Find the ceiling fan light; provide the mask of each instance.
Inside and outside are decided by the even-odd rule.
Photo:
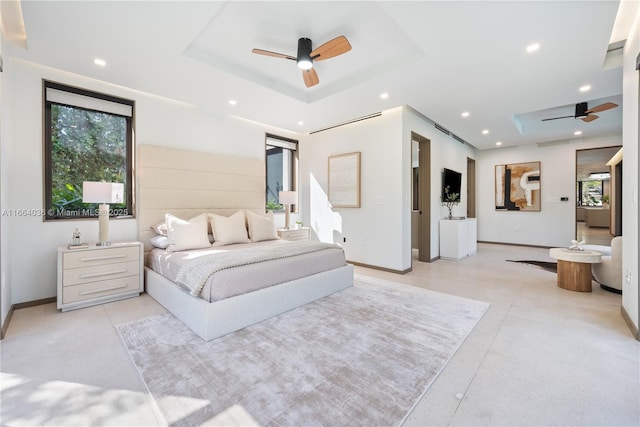
[[[310,59],[302,58],[297,61],[297,65],[300,69],[304,70],[308,70],[312,68],[313,66],[312,62]]]
[[[575,109],[575,117],[576,119],[583,118],[587,117],[588,115],[587,111],[588,107],[586,102],[584,102],[576,104]]]

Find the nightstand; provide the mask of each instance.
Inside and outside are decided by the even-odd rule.
[[[57,250],[57,308],[66,311],[137,296],[144,290],[143,267],[143,244],[139,242],[114,243],[109,246],[96,246],[92,244],[88,248],[76,249],[70,249],[66,246],[60,246]]]
[[[278,229],[277,233],[280,238],[284,240],[294,241],[299,240],[310,240],[310,227],[302,227],[297,229]]]

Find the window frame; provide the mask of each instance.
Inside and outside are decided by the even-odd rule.
[[[298,155],[299,141],[294,139],[280,136],[274,134],[266,133],[265,138],[265,209],[268,202],[267,192],[268,188],[268,173],[267,148],[268,146],[280,148],[283,150],[288,150],[292,152],[290,169],[289,171],[291,175],[291,186],[290,191],[297,191],[298,185]],[[295,144],[295,149],[292,149],[284,147],[280,147],[270,144],[269,145],[269,140],[275,140],[285,142],[283,143]],[[298,212],[298,203],[290,205],[290,212],[294,213]],[[284,208],[275,211],[278,212],[284,212]]]
[[[111,114],[126,117],[126,156],[125,160],[126,176],[125,190],[126,196],[125,200],[127,215],[118,215],[117,210],[110,213],[110,218],[135,218],[135,146],[134,136],[135,122],[135,101],[103,93],[42,79],[43,89],[42,93],[43,99],[43,202],[44,210],[43,221],[53,221],[87,219],[95,219],[97,215],[86,215],[78,213],[67,216],[58,215],[59,211],[53,209],[53,168],[52,151],[53,147],[51,135],[51,107],[52,104],[105,113],[99,110],[60,102],[51,101],[47,99],[47,89],[57,90],[126,106],[131,108],[131,116],[120,115],[116,113]]]

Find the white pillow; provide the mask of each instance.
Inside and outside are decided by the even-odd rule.
[[[165,235],[158,234],[150,239],[150,242],[154,247],[162,249],[166,249],[169,245],[169,241],[167,236]]]
[[[209,216],[214,237],[214,241],[213,246],[222,246],[237,243],[249,243],[245,221],[245,214],[243,210],[241,210],[228,217],[210,213]]]
[[[207,214],[201,214],[187,221],[174,216],[170,214],[166,214],[165,219],[167,225],[169,245],[167,249],[170,251],[180,251],[184,250],[206,248],[211,247],[207,234]]]
[[[246,214],[250,241],[255,242],[269,240],[274,240],[279,238],[275,227],[273,212],[269,211],[266,215],[259,215],[247,210]]]

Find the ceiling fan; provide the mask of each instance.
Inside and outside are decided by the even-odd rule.
[[[570,118],[581,119],[585,122],[590,122],[597,119],[599,116],[591,113],[593,113],[606,111],[610,109],[616,108],[618,105],[614,103],[608,102],[589,109],[587,102],[584,102],[576,104],[575,109],[575,115],[571,116],[566,116],[543,119],[541,120],[544,121],[555,120],[559,119]]]
[[[312,41],[308,38],[300,38],[298,41],[297,57],[279,53],[258,49],[252,49],[252,53],[286,59],[296,61],[297,65],[302,71],[304,83],[307,87],[311,87],[319,83],[319,79],[317,73],[313,67],[313,62],[328,59],[345,53],[352,49],[348,40],[343,36],[339,36],[331,40],[312,50]]]

